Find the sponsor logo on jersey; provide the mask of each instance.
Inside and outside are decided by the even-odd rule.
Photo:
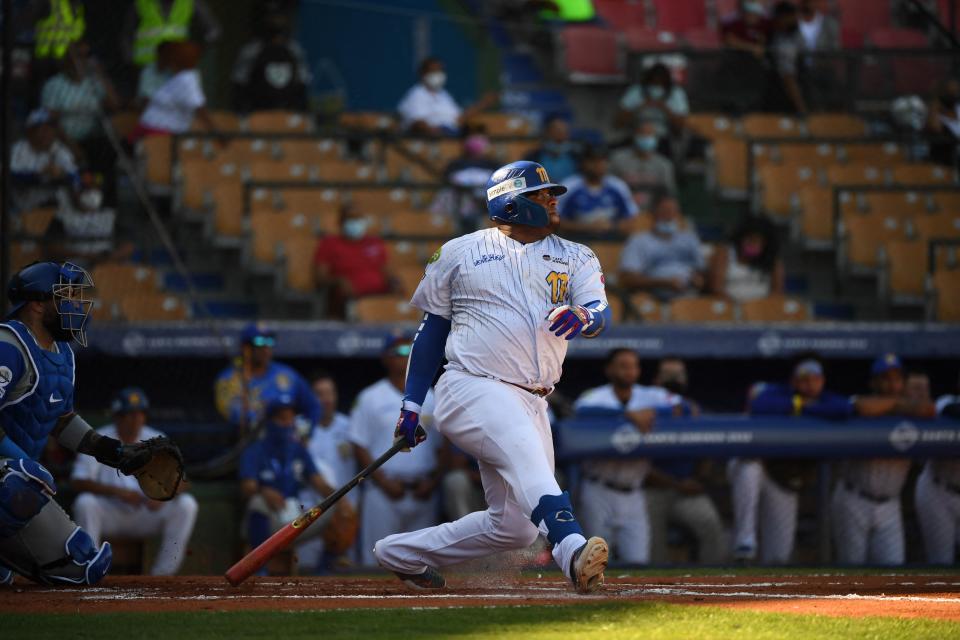
[[[487,195],[488,201],[490,201],[501,195],[526,188],[526,181],[524,176],[503,181],[494,186],[487,189]]]
[[[486,254],[481,256],[481,257],[474,261],[474,266],[476,267],[486,263],[498,261],[503,261],[505,258],[504,254]]]
[[[427,264],[431,264],[436,262],[440,258],[442,249],[442,247],[436,250],[432,255],[427,262]]]

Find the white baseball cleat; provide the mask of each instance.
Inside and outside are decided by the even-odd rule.
[[[571,576],[576,592],[583,594],[591,593],[600,589],[604,583],[604,572],[608,563],[608,545],[602,537],[591,537],[582,547],[575,552],[571,562]]]

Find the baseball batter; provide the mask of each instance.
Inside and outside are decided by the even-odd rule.
[[[553,545],[552,556],[579,593],[588,593],[601,587],[608,556],[607,542],[600,537],[586,538],[574,514],[568,493],[561,491],[554,476],[554,455],[545,399],[559,379],[569,339],[597,337],[611,321],[600,263],[589,248],[554,236],[551,230],[558,224],[557,199],[566,189],[550,180],[542,165],[522,160],[499,168],[491,177],[486,188],[488,213],[498,225],[450,240],[432,256],[411,303],[426,312],[410,354],[403,403],[395,433],[413,447],[420,441],[419,413],[429,387],[444,357],[449,361],[435,388],[435,427],[457,447],[477,459],[488,508],[436,527],[386,536],[373,547],[376,559],[412,587],[441,589],[446,583],[437,568],[498,552],[530,546],[542,532]]]

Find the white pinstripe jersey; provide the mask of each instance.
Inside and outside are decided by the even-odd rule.
[[[424,311],[450,319],[453,324],[446,345],[447,367],[530,387],[553,387],[560,378],[568,341],[549,332],[545,318],[553,307],[569,304],[585,305],[594,301],[606,301],[603,276],[598,259],[588,247],[551,235],[532,243],[523,244],[507,236],[495,227],[482,230],[450,240],[437,251],[428,263],[424,277],[413,296],[411,304]]]

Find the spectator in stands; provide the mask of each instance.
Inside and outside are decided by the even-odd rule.
[[[900,498],[911,464],[910,458],[873,458],[841,461],[838,465],[835,484],[831,500],[831,514],[837,560],[843,564],[859,565],[866,564],[899,565],[905,561],[905,547]],[[853,400],[857,413],[864,416],[898,415],[919,418],[931,418],[936,416],[936,406],[926,398],[911,398],[906,395],[902,362],[895,354],[889,353],[876,358],[871,369],[871,387],[873,394],[868,396],[856,396]]]
[[[303,510],[299,496],[308,487],[321,496],[328,496],[335,490],[317,469],[311,456],[297,435],[297,421],[298,401],[293,395],[282,393],[267,399],[263,414],[264,436],[247,447],[241,457],[238,469],[241,494],[247,502],[244,523],[246,538],[251,547],[256,547],[276,531],[299,516]],[[331,509],[312,525],[297,539],[300,544],[312,537],[320,535],[334,513]],[[349,511],[355,510],[349,500],[340,500],[335,509]]]
[[[771,22],[767,19],[765,2],[761,0],[739,0],[739,10],[734,16],[729,16],[722,20],[720,29],[721,39],[726,47],[751,54],[758,60],[763,59],[766,53],[766,48],[772,28]]]
[[[588,459],[581,464],[583,479],[578,513],[587,529],[606,539],[619,562],[643,564],[650,562],[650,528],[645,495],[642,486],[651,466],[648,459]],[[639,355],[631,349],[619,348],[608,353],[605,368],[608,384],[585,391],[576,401],[575,408],[578,415],[585,416],[596,413],[621,412],[636,428],[645,433],[651,431],[658,414],[670,416],[683,400],[661,388],[638,386],[641,371]]]
[[[668,551],[668,531],[670,523],[679,526],[690,532],[696,540],[696,559],[702,564],[719,564],[728,557],[727,535],[715,504],[706,490],[710,461],[686,459],[654,459],[644,486],[646,495],[651,531],[651,563],[665,564],[671,561]],[[685,397],[688,377],[684,360],[674,357],[664,357],[660,362],[653,384],[683,398],[683,404],[676,407],[691,415],[699,415],[699,409],[695,402]]]
[[[276,344],[276,333],[257,321],[246,326],[240,334],[241,352],[231,365],[220,373],[215,382],[215,401],[218,412],[224,419],[240,428],[242,434],[259,425],[266,402],[269,398],[284,394],[292,396],[296,403],[297,413],[304,416],[304,421],[297,426],[301,436],[308,436],[322,416],[322,408],[305,380],[291,367],[273,360],[273,350]]]
[[[829,13],[828,0],[801,0],[799,6],[799,24],[803,53],[824,53],[840,51],[841,46],[841,31],[839,21]],[[817,110],[840,108],[841,90],[834,68],[834,61],[805,55],[803,63],[805,71],[803,79],[803,92],[811,108]]]
[[[131,135],[131,142],[135,142],[144,136],[178,134],[187,132],[195,119],[212,134],[216,132],[215,126],[206,106],[206,98],[202,88],[200,75],[196,68],[200,54],[200,46],[190,42],[178,42],[171,45],[170,55],[172,75],[160,88],[155,91],[141,117],[137,127]]]
[[[461,109],[455,100],[444,88],[447,78],[443,63],[439,58],[432,57],[422,60],[419,69],[419,82],[409,89],[398,104],[398,111],[401,117],[401,125],[404,130],[411,133],[436,136],[457,134],[462,124],[475,114],[495,104],[498,97],[494,94],[488,94],[475,104],[466,109]]]
[[[350,203],[342,205],[340,212],[340,234],[322,236],[318,241],[314,256],[315,278],[318,288],[328,290],[328,313],[334,317],[344,317],[347,302],[364,296],[382,294],[397,290],[399,285],[388,273],[386,244],[381,238],[368,232],[369,219],[363,215]]]
[[[376,541],[392,533],[411,531],[435,525],[437,517],[436,491],[440,478],[437,453],[441,439],[438,433],[432,433],[425,442],[417,446],[417,455],[396,455],[368,478],[362,498],[360,544],[361,561],[364,566],[377,566],[372,550]],[[403,336],[390,336],[386,340],[382,354],[386,377],[361,391],[356,400],[351,415],[350,435],[359,467],[366,467],[378,456],[392,446],[397,407],[402,400],[407,363],[411,348],[411,340]],[[420,418],[425,427],[430,428],[433,416],[433,392],[428,391]]]
[[[811,484],[815,476],[815,465],[809,461],[782,459],[765,461],[754,459],[734,458],[728,464],[734,516],[733,555],[737,561],[752,561],[758,554],[758,518],[759,522],[760,561],[765,564],[782,564],[790,561],[794,549],[799,492]],[[815,356],[805,356],[795,365],[790,381],[784,384],[758,382],[751,388],[748,401],[748,410],[751,415],[807,416],[832,419],[845,419],[853,414],[853,407],[849,398],[825,390],[825,378],[822,363]]]
[[[759,0],[740,0],[738,10],[735,14],[723,18],[720,23],[720,36],[726,50],[721,56],[714,89],[723,92],[723,97],[729,108],[744,110],[755,110],[763,92],[769,72],[766,66],[766,48],[770,38],[771,24],[766,15],[766,2]]]
[[[135,477],[117,473],[116,469],[99,463],[93,456],[78,456],[71,478],[73,488],[79,493],[73,505],[74,520],[93,538],[98,547],[103,539],[124,538],[145,539],[160,535],[161,540],[150,575],[175,575],[185,558],[198,511],[198,504],[195,498],[184,490],[184,484],[174,499],[163,502],[153,500],[144,495]],[[118,439],[126,445],[164,435],[146,424],[149,402],[145,393],[137,387],[129,387],[120,391],[111,403],[113,423],[96,430],[102,436]]]
[[[771,70],[770,78],[767,83],[763,106],[766,111],[804,114],[808,111],[806,99],[801,89],[804,72],[802,55],[803,41],[799,27],[799,15],[796,7],[791,2],[781,1],[775,5],[772,14],[772,27],[768,47]]]
[[[654,218],[654,230],[631,235],[622,251],[619,278],[621,286],[631,290],[649,291],[658,298],[665,301],[684,295],[693,294],[702,289],[705,283],[704,272],[705,264],[697,234],[691,229],[684,229],[680,226],[684,221],[676,197],[666,193],[655,194],[651,207]]]
[[[578,147],[570,138],[569,122],[560,114],[554,114],[546,119],[543,126],[543,139],[541,145],[531,153],[528,159],[537,162],[543,166],[554,181],[561,182],[576,172]]]
[[[430,206],[431,212],[439,216],[453,215],[462,232],[466,233],[476,230],[478,224],[486,219],[486,185],[490,176],[502,164],[491,156],[492,148],[484,127],[466,123],[461,133],[462,147],[460,156],[450,161],[444,170],[443,180],[447,186],[439,191]]]
[[[559,231],[568,233],[593,235],[624,231],[626,223],[639,214],[639,209],[631,196],[630,189],[624,181],[609,173],[609,164],[607,150],[601,147],[586,148],[580,158],[580,173],[569,177],[562,183],[568,190],[560,199],[558,208],[560,216]]]
[[[779,253],[779,244],[775,228],[766,218],[759,216],[750,216],[743,219],[733,233],[729,244],[717,246],[711,257],[708,273],[709,290],[715,295],[728,298],[739,303],[783,294],[784,289],[784,265]]]
[[[629,129],[636,129],[640,123],[649,122],[653,124],[658,143],[658,147],[663,155],[671,156],[671,139],[678,139],[684,130],[690,110],[687,96],[683,88],[674,82],[668,67],[662,63],[657,63],[645,70],[641,77],[640,82],[629,87],[621,99],[617,119],[618,126]]]
[[[172,52],[176,49],[174,41],[163,41],[157,47],[155,60],[142,68],[138,80],[138,85],[135,103],[141,109],[147,105],[152,97],[173,75],[173,67]]]
[[[131,4],[127,12],[121,34],[120,44],[126,60],[138,67],[143,67],[156,60],[158,45],[165,41],[179,42],[194,39],[209,45],[218,41],[222,31],[219,23],[205,0],[139,0]]]
[[[637,128],[630,146],[617,149],[611,156],[610,164],[611,172],[626,183],[633,193],[638,205],[644,207],[648,205],[651,193],[659,191],[676,192],[676,184],[673,164],[668,158],[657,152],[657,136],[654,123],[649,121],[642,121]]]
[[[238,55],[232,74],[235,107],[241,112],[270,109],[307,112],[307,89],[313,79],[303,50],[292,37],[288,18],[284,13],[276,12],[267,15],[262,24],[262,33],[254,40],[243,47]]]
[[[954,78],[941,83],[928,105],[926,127],[929,132],[945,139],[931,143],[931,159],[938,163],[953,167],[957,166],[960,135],[960,81]]]
[[[26,138],[15,143],[10,152],[10,167],[15,189],[14,204],[19,211],[26,211],[42,206],[55,204],[58,190],[65,187],[77,187],[79,183],[79,174],[75,158],[67,146],[58,139],[58,130],[52,114],[46,109],[40,108],[31,112],[26,121]]]
[[[62,59],[62,71],[45,82],[41,95],[41,104],[58,120],[62,133],[70,140],[80,145],[87,165],[102,173],[111,167],[116,158],[101,125],[101,114],[116,109],[119,105],[119,100],[111,82],[104,73],[98,62],[91,57],[88,44],[82,40],[70,45],[67,56]]]
[[[57,212],[44,234],[44,240],[50,259],[61,261],[68,258],[89,265],[104,261],[123,261],[129,259],[135,250],[135,244],[123,238],[118,229],[116,210],[103,205],[102,176],[89,172],[84,172],[81,177],[79,190],[63,190],[59,191]]]

